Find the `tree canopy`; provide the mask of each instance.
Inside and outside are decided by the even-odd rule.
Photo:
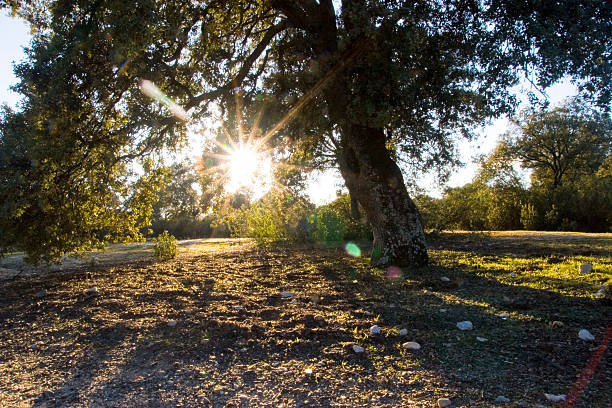
[[[564,179],[571,179],[584,174],[591,174],[597,171],[604,161],[612,152],[612,122],[609,116],[596,111],[587,109],[581,100],[573,100],[560,107],[549,110],[543,109],[526,109],[517,116],[514,121],[515,128],[507,142],[510,158],[518,159],[525,168],[529,168],[536,172],[535,179],[541,182],[550,182],[555,187],[561,185]]]
[[[472,182],[462,187],[447,189],[441,200],[419,197],[429,228],[442,229],[449,228],[479,230],[506,230],[510,229],[561,230],[607,232],[612,230],[612,174],[609,169],[612,158],[612,122],[609,115],[586,107],[580,100],[573,99],[556,108],[530,108],[521,112],[513,118],[511,128],[492,153],[480,159],[480,167]],[[531,183],[525,182],[518,171],[518,165],[531,172]]]
[[[26,59],[15,68],[21,80],[15,88],[26,97],[20,112],[4,111],[0,136],[1,205],[8,210],[1,216],[2,247],[24,248],[35,257],[56,258],[67,251],[89,247],[101,230],[117,231],[102,237],[121,236],[120,230],[134,231],[133,225],[147,222],[148,194],[156,178],[149,173],[128,189],[129,170],[134,161],[145,161],[153,172],[152,157],[163,148],[171,148],[185,139],[187,128],[196,129],[214,105],[220,107],[224,119],[240,127],[258,125],[272,147],[285,136],[292,142],[283,147],[312,163],[338,165],[353,200],[362,206],[374,235],[374,260],[379,264],[417,265],[428,261],[419,213],[407,192],[397,160],[425,169],[454,162],[454,139],[459,135],[468,136],[482,121],[513,109],[516,103],[509,89],[524,77],[543,88],[568,75],[577,81],[586,98],[607,108],[611,97],[612,3],[592,0],[556,1],[511,0],[383,1],[245,0],[189,2],[166,0],[137,0],[130,3],[112,0],[44,0],[39,2],[12,0],[1,4],[31,23],[35,34]],[[259,124],[248,112],[266,108]],[[145,91],[152,82],[160,89],[155,93]],[[153,102],[144,92],[158,98]]]

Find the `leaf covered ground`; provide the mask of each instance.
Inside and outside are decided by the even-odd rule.
[[[612,280],[612,236],[571,234],[483,234],[455,233],[430,237],[431,267],[418,270],[391,271],[370,268],[365,258],[349,256],[342,248],[313,246],[260,250],[247,240],[190,241],[183,244],[178,259],[155,263],[148,248],[99,255],[97,262],[73,262],[43,273],[29,269],[17,276],[4,273],[0,290],[0,405],[10,407],[192,407],[196,406],[433,407],[439,397],[451,398],[454,407],[491,407],[499,394],[511,400],[503,406],[555,406],[544,398],[544,393],[569,395],[587,361],[594,355],[612,320],[612,303],[592,296],[603,282]],[[608,349],[574,407],[612,407],[612,357]],[[584,327],[596,337],[594,341],[579,340],[577,332]],[[473,331],[459,331],[455,323],[466,320],[473,322]],[[592,262],[593,273],[580,276],[578,265]],[[423,346],[417,351],[408,351],[401,345],[412,340]],[[379,325],[381,334],[370,335],[370,326]],[[364,346],[365,353],[355,354],[352,345]],[[3,267],[20,269],[14,260]],[[282,292],[292,292],[296,296],[283,298]],[[404,327],[409,334],[399,336]]]

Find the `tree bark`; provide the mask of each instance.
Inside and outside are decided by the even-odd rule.
[[[346,142],[344,147],[339,153],[340,170],[348,188],[362,206],[373,231],[372,264],[378,266],[386,266],[390,265],[414,267],[427,264],[428,258],[423,227],[417,208],[409,196],[400,169],[391,157],[390,152],[386,149],[383,129],[352,125],[344,135]]]

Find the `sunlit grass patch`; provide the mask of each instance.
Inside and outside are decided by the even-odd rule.
[[[553,257],[549,256],[532,257],[512,256],[485,256],[463,251],[455,251],[439,250],[430,252],[432,260],[435,265],[458,270],[485,279],[494,279],[498,282],[508,285],[516,285],[557,292],[569,296],[590,297],[602,282],[612,279],[612,257],[578,256]],[[581,275],[578,267],[582,264],[593,264],[593,273]]]

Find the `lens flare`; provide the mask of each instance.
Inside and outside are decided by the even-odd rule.
[[[349,242],[345,245],[345,249],[348,254],[352,256],[357,257],[361,256],[361,251],[359,247],[354,243],[353,242]]]
[[[401,278],[401,269],[398,267],[394,266],[390,266],[387,270],[387,277],[392,280],[396,280]]]
[[[189,117],[186,111],[180,106],[173,101],[166,95],[152,82],[148,80],[144,79],[141,80],[139,85],[140,89],[143,93],[151,98],[156,100],[163,105],[167,107],[170,112],[178,119],[184,121],[188,121]]]

